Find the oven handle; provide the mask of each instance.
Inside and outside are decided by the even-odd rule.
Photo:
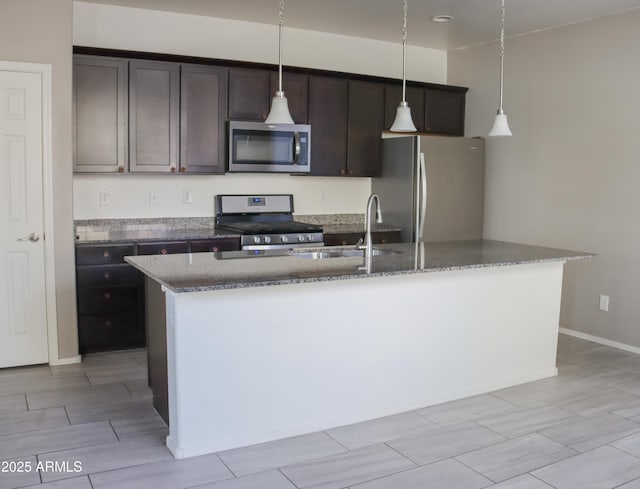
[[[295,165],[299,164],[300,157],[301,153],[301,139],[300,132],[296,131],[295,133],[294,131],[293,144],[294,153],[293,164]]]

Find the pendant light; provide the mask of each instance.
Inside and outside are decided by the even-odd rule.
[[[402,100],[398,106],[395,119],[389,131],[398,132],[416,132],[417,130],[412,120],[410,107],[406,101],[406,81],[405,72],[406,58],[405,54],[406,48],[407,26],[407,0],[403,0],[403,31],[402,54]]]
[[[504,49],[505,15],[505,0],[501,0],[502,7],[501,14],[501,26],[500,49],[500,93],[499,108],[492,128],[488,136],[513,136],[508,124],[507,116],[504,112],[503,107],[503,90],[504,68]]]
[[[279,83],[278,88],[272,100],[272,104],[270,112],[265,121],[268,124],[293,124],[294,122],[289,111],[287,99],[282,88],[282,34],[283,24],[284,0],[280,0],[279,5],[279,28],[278,51],[279,77]]]

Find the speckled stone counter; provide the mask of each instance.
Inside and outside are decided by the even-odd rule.
[[[595,256],[587,253],[487,240],[431,243],[417,249],[413,244],[401,243],[375,246],[389,253],[374,257],[370,273],[362,269],[364,258],[356,256],[315,259],[309,257],[300,249],[288,251],[248,251],[177,255],[128,257],[127,261],[156,281],[175,293],[320,281],[354,279],[377,276],[454,270],[570,260]]]
[[[594,256],[586,253],[485,240],[426,244],[422,247],[404,243],[379,246],[388,253],[373,257],[369,273],[361,268],[365,260],[357,255],[313,260],[299,250],[256,254],[243,252],[131,257],[127,259],[146,274],[150,372],[168,372],[162,382],[151,382],[155,407],[164,398],[169,426],[167,445],[176,458],[187,458],[380,418],[556,375],[556,354],[564,262]],[[166,369],[156,368],[164,357]]]
[[[92,243],[115,243],[184,240],[206,239],[217,237],[235,237],[239,235],[216,229],[214,218],[201,217],[199,218],[160,218],[138,219],[112,219],[84,220],[75,222],[75,238],[77,244]]]

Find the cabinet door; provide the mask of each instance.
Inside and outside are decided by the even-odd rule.
[[[465,93],[461,92],[433,89],[426,89],[425,112],[425,132],[445,135],[464,136],[465,101]]]
[[[172,241],[170,242],[143,243],[138,244],[138,255],[157,255],[161,254],[163,255],[170,254],[189,253],[188,241]]]
[[[305,74],[291,73],[283,73],[283,89],[288,102],[289,111],[295,123],[300,124],[308,124],[308,94],[309,76]],[[278,88],[278,72],[271,73],[270,93],[272,98]]]
[[[349,83],[349,105],[347,174],[351,176],[376,176],[380,173],[381,159],[381,134],[384,128],[385,96],[385,85],[373,82],[352,80]]]
[[[270,74],[268,71],[247,69],[229,69],[229,90],[228,107],[230,120],[241,120],[264,121],[269,113],[271,96],[270,95]]]
[[[309,122],[311,126],[312,137],[311,150],[311,175],[335,175],[346,174],[347,148],[348,108],[348,80],[321,76],[309,76]]]
[[[227,100],[227,70],[222,68],[194,65],[181,65],[181,82],[180,145],[180,172],[199,173],[225,173],[225,119]]]
[[[128,96],[127,77],[128,61],[119,59],[85,56],[74,56],[73,69],[73,130],[74,172],[125,172],[128,166],[127,129],[127,106]]]
[[[130,63],[129,89],[130,93],[129,107],[130,127],[130,172],[173,172],[177,171],[179,135],[178,131],[179,109],[179,65],[173,63],[134,61]]]
[[[413,121],[416,128],[419,132],[424,132],[425,124],[425,89],[417,87],[406,87],[406,99],[410,107]],[[395,120],[396,112],[399,104],[402,99],[402,85],[387,85],[385,88],[385,129],[389,129]]]

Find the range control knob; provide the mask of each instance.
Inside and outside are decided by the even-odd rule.
[[[305,240],[305,236],[300,234],[300,235],[297,236],[297,240],[300,242],[304,242]]]
[[[286,243],[290,240],[289,239],[286,235],[282,235],[281,238],[281,242]]]
[[[312,234],[308,234],[307,236],[307,240],[309,241],[313,241],[314,239],[314,238]]]
[[[264,239],[264,243],[268,244],[271,243],[271,237],[269,236],[265,236]]]
[[[260,238],[259,236],[255,236],[253,237],[253,241],[255,244],[259,244],[260,242]]]

